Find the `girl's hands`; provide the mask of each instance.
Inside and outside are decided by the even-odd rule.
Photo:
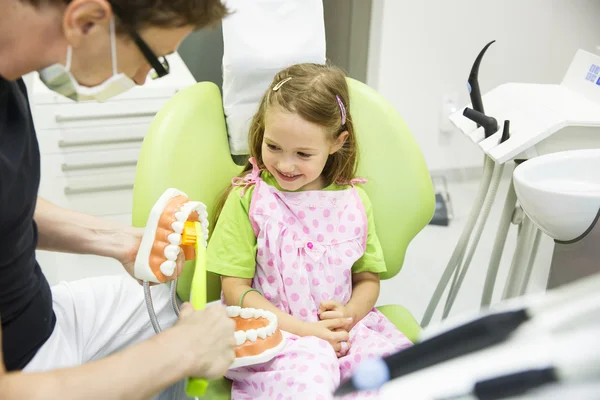
[[[319,310],[319,319],[323,321],[328,320],[339,318],[351,318],[352,316],[348,311],[347,307],[344,306],[340,303],[334,300],[327,300],[320,303]],[[347,331],[349,332],[353,326],[353,323],[347,325]]]
[[[339,358],[345,356],[349,349],[349,330],[348,326],[353,322],[352,318],[334,318],[312,323],[309,323],[308,336],[315,336],[330,343]]]

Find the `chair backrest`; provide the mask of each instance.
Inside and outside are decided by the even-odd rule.
[[[155,117],[144,140],[137,166],[133,202],[133,226],[144,226],[151,208],[163,191],[170,187],[181,189],[192,199],[206,204],[209,214],[213,211],[218,197],[242,169],[231,160],[221,96],[218,87],[210,82],[202,82],[181,91],[171,98]],[[396,275],[402,267],[408,244],[433,216],[435,205],[432,182],[420,149],[398,112],[382,97],[363,83],[348,78],[350,93],[350,109],[356,129],[360,153],[359,164],[359,175],[369,180],[364,186],[373,204],[376,229],[382,245],[388,270],[380,278],[387,279]],[[179,280],[178,293],[182,299],[188,300],[194,267],[187,264]],[[217,299],[220,294],[220,280],[210,273],[207,290],[208,302]]]

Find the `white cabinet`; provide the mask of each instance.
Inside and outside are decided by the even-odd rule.
[[[142,142],[152,119],[170,97],[180,90],[197,83],[177,53],[167,57],[172,71],[169,75],[155,81],[150,81],[104,103],[88,102],[76,103],[47,89],[36,74],[27,78],[30,99],[41,153],[41,178],[39,195],[60,206],[131,225],[132,196],[136,165]],[[38,260],[51,285],[63,280],[72,280],[92,276],[125,273],[119,263],[107,258],[38,251]]]

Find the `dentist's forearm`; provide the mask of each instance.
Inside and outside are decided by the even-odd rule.
[[[306,336],[311,334],[308,323],[290,315],[282,311],[260,294],[254,291],[250,291],[244,295],[242,307],[262,309],[273,312],[277,316],[278,322],[278,327],[282,330],[300,336]],[[227,277],[223,277],[222,286],[226,304],[232,306],[238,306],[240,298],[247,290],[251,289],[251,280],[247,280],[239,278]]]
[[[117,253],[122,250],[122,239],[125,232],[130,228],[116,222],[106,220],[63,208],[53,204],[42,198],[38,197],[34,218],[38,228],[38,249],[68,253],[87,254],[116,258],[121,255]]]
[[[89,399],[141,400],[151,398],[165,388],[188,376],[189,362],[182,357],[182,353],[176,344],[181,338],[175,329],[169,329],[154,337],[109,357],[72,368],[36,373],[23,373],[19,372],[5,373],[2,365],[0,352],[0,399],[13,400],[49,400],[60,399],[64,400]]]

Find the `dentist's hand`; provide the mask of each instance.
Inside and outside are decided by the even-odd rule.
[[[124,267],[129,274],[141,284],[143,283],[134,276],[134,267],[135,261],[141,242],[144,231],[142,228],[133,228],[133,227],[124,230],[120,239],[123,243],[121,252],[117,259]],[[175,272],[168,279],[169,281],[177,278],[181,275],[185,261],[185,256],[181,250],[176,261],[176,265]]]
[[[184,303],[181,308],[179,318],[172,330],[177,333],[178,343],[173,343],[181,353],[182,361],[187,365],[188,376],[198,378],[215,379],[223,376],[227,371],[233,362],[235,357],[234,347],[236,343],[234,334],[235,326],[233,319],[229,318],[223,306],[215,305],[199,311],[195,311],[190,303]]]

